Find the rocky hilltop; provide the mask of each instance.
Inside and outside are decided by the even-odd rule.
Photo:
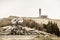
[[[21,18],[15,16],[11,16],[7,18],[3,18],[3,19],[1,19],[1,21],[0,21],[1,23],[0,23],[0,35],[37,35],[40,34],[38,30],[42,30],[42,28],[41,25],[38,24],[39,24],[32,20],[31,19],[24,19],[23,17],[21,21]],[[39,28],[38,30],[35,29],[37,28],[37,25]],[[36,26],[36,28],[33,28],[34,27],[34,25]],[[36,25],[35,24],[36,24]]]
[[[53,21],[53,22],[57,22],[59,26],[59,22],[58,22],[59,20],[58,21],[57,20],[45,19],[45,18],[38,18],[37,16],[36,18],[32,18],[32,17],[17,17],[17,16],[11,16],[7,18],[2,18],[2,19],[0,19],[0,35],[38,35],[38,36],[34,37],[34,39],[33,40],[40,40],[41,39],[41,40],[55,40],[54,38],[58,38],[58,40],[59,40],[60,37],[57,37],[56,35],[54,35],[56,33],[51,34],[46,32],[47,30],[43,28],[43,23],[46,24],[48,23],[48,21]],[[57,40],[57,39],[56,40]]]

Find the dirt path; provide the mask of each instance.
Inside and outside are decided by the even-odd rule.
[[[0,36],[0,40],[32,40],[37,36],[35,35],[29,35],[31,36],[27,35],[24,36],[22,35],[17,36],[17,35],[12,36],[14,35],[11,35],[7,36]]]

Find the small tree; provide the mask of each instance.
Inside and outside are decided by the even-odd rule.
[[[49,21],[46,28],[48,33],[52,33],[50,34],[54,33],[52,31],[52,24],[53,26],[52,22]]]
[[[47,25],[45,24],[43,25],[45,29],[46,29],[48,33],[54,34],[58,36],[59,34],[59,29],[57,23],[54,22],[53,24],[51,20],[51,22],[49,21]]]
[[[59,29],[57,23],[54,23],[53,26],[53,30],[52,28],[53,32],[54,33],[56,33],[54,34],[58,36],[59,34]]]

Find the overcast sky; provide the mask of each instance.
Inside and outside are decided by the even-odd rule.
[[[0,18],[11,16],[20,16],[33,17],[38,17],[39,15],[39,8],[43,9],[42,10],[42,15],[48,15],[49,18],[53,18],[57,19],[55,18],[60,19],[60,0],[0,0]]]

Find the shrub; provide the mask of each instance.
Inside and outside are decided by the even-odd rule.
[[[59,29],[57,23],[54,22],[53,24],[51,20],[51,22],[49,21],[47,25],[45,24],[43,24],[44,28],[46,29],[48,33],[54,34],[58,36],[59,36]]]
[[[38,30],[42,30],[43,26],[42,28],[41,25],[37,23],[33,20],[29,19],[23,21],[23,26],[27,26],[31,28],[34,28]]]

